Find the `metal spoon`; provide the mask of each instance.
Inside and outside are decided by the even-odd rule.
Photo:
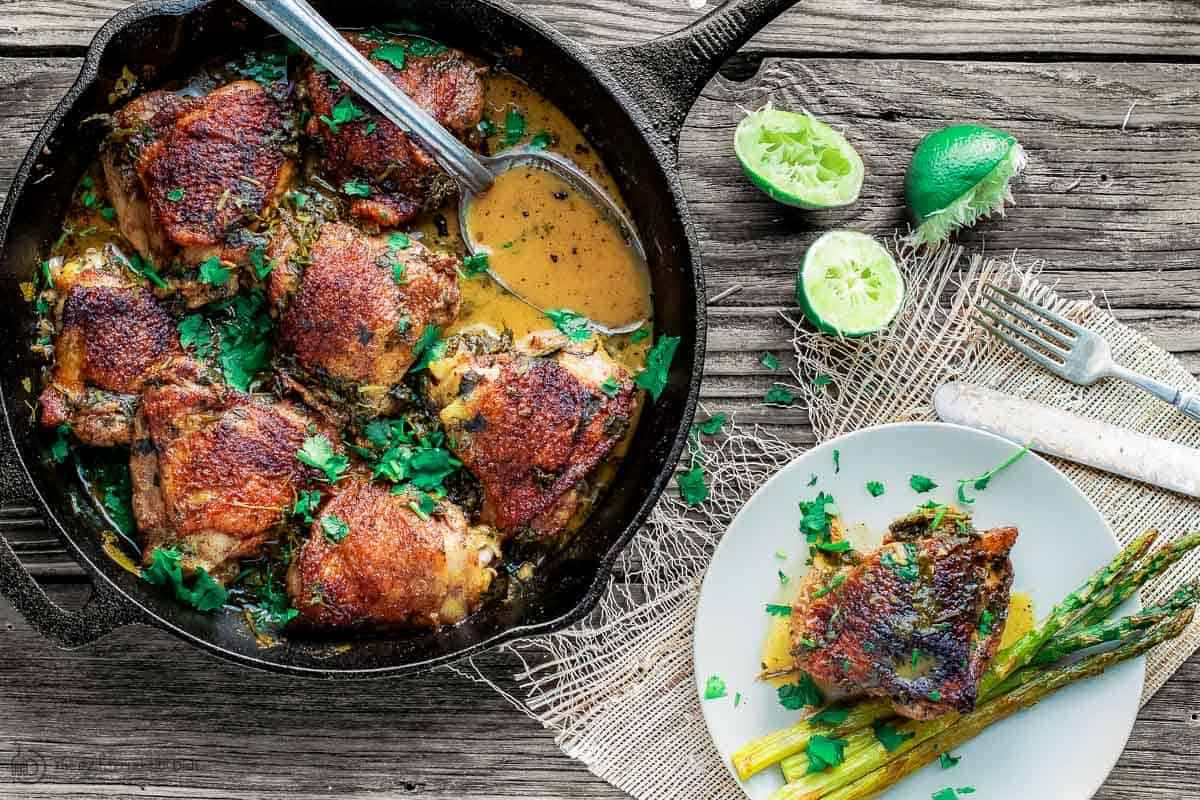
[[[266,22],[327,68],[393,123],[414,136],[428,149],[446,172],[456,179],[461,189],[460,224],[463,240],[473,253],[477,249],[467,225],[469,207],[474,198],[490,189],[498,176],[511,169],[531,166],[546,170],[568,182],[595,206],[610,216],[640,261],[646,263],[645,251],[633,225],[611,197],[594,181],[569,160],[541,150],[525,149],[506,152],[493,157],[480,156],[461,142],[394,85],[304,0],[238,0],[243,6]],[[611,327],[589,320],[590,329],[605,335],[617,335],[634,332],[645,324],[645,320],[618,327]],[[541,313],[546,311],[524,297],[489,268],[489,276],[506,290]]]

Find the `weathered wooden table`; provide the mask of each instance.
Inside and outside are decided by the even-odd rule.
[[[772,378],[758,361],[766,349],[790,359],[779,310],[792,307],[791,285],[802,249],[822,230],[837,224],[885,234],[903,222],[902,177],[908,155],[921,134],[952,121],[980,121],[1010,130],[1029,148],[1031,163],[1009,217],[985,224],[964,240],[991,253],[1045,259],[1045,276],[1073,295],[1095,292],[1125,319],[1200,372],[1200,6],[1192,0],[887,0],[826,0],[802,4],[769,27],[707,88],[682,139],[682,175],[700,227],[711,297],[736,284],[744,290],[712,308],[705,401],[713,410],[737,410],[743,419],[764,422],[794,442],[812,439],[803,412],[757,406]],[[408,795],[455,800],[486,797],[613,798],[624,796],[557,751],[550,736],[485,688],[445,672],[415,680],[344,684],[285,679],[219,663],[155,629],[126,629],[81,652],[61,653],[43,641],[0,600],[0,797],[378,798]],[[741,112],[769,97],[786,106],[803,106],[846,130],[868,163],[863,199],[846,211],[800,214],[772,203],[743,181],[731,152],[731,135]],[[129,0],[0,0],[0,187],[4,187],[42,120],[72,82],[92,32]],[[1192,660],[1142,712],[1129,748],[1099,798],[1200,798],[1200,656]],[[681,0],[539,0],[521,3],[588,46],[635,42],[675,30],[700,13]],[[26,510],[0,497],[0,519],[30,568],[66,604],[79,604],[88,593],[83,574]],[[497,656],[479,662],[503,683],[514,665]]]

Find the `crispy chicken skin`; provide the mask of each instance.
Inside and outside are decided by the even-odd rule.
[[[508,537],[519,536],[549,541],[564,529],[586,495],[586,476],[607,458],[628,428],[634,411],[635,387],[630,377],[595,340],[583,344],[577,352],[561,350],[551,357],[536,357],[513,352],[475,353],[465,341],[444,358],[429,365],[435,381],[431,393],[455,455],[479,479],[485,497],[481,518]],[[617,383],[612,396],[599,388],[610,377]]]
[[[362,181],[370,187],[370,196],[351,198],[351,216],[390,228],[410,220],[424,210],[437,205],[453,188],[430,154],[394,125],[371,110],[367,102],[352,98],[362,115],[358,120],[334,123],[334,109],[351,93],[333,74],[309,64],[301,78],[314,112],[306,128],[307,135],[319,142],[324,155],[324,166],[339,188],[352,181]],[[401,69],[375,57],[370,61],[442,125],[466,141],[483,117],[484,101],[482,74],[486,71],[460,51],[446,49],[426,55],[416,55],[409,46]],[[353,46],[368,58],[386,44],[351,32],[345,36]],[[398,38],[389,42],[393,45],[407,45],[415,40]]]
[[[244,263],[250,250],[262,243],[251,229],[256,219],[284,193],[297,167],[289,154],[296,147],[290,104],[254,81],[235,81],[200,97],[182,97],[165,91],[152,92],[132,100],[116,114],[116,131],[105,149],[102,166],[121,230],[142,257],[164,266],[178,259],[188,269],[214,256],[232,265]],[[236,292],[236,271],[224,288],[224,294]],[[213,299],[211,286],[207,295],[197,295],[193,306]]]
[[[412,496],[392,493],[388,486],[353,478],[341,485],[313,524],[310,537],[288,570],[288,589],[292,605],[301,612],[289,628],[304,631],[318,630],[431,628],[458,623],[476,609],[495,576],[492,564],[499,556],[490,528],[470,528],[461,509],[444,500],[426,520],[411,509]],[[324,523],[332,517],[347,524],[350,533],[339,542],[332,542],[324,535]]]
[[[1015,527],[974,532],[955,511],[946,513],[937,531],[929,531],[933,512],[922,511],[893,524],[881,548],[865,555],[817,552],[813,569],[802,583],[790,622],[795,666],[811,675],[818,683],[844,693],[889,697],[897,713],[915,719],[932,719],[949,711],[968,712],[975,707],[979,682],[992,661],[1004,629],[1012,578],[1010,551],[1019,535]],[[835,523],[832,542],[840,539],[840,525]]]
[[[269,253],[278,264],[271,274],[268,291],[272,304],[280,313],[281,347],[311,376],[354,386],[361,401],[379,413],[389,412],[389,392],[401,382],[414,360],[414,348],[428,325],[443,328],[455,320],[462,304],[457,275],[458,259],[434,253],[404,235],[368,237],[347,223],[324,224],[303,258],[290,234],[285,232]]]
[[[227,580],[237,571],[237,558],[258,555],[290,508],[297,492],[315,484],[320,474],[295,458],[310,431],[325,435],[336,448],[339,438],[335,431],[323,427],[297,408],[249,396],[217,384],[196,362],[180,357],[144,390],[136,418],[131,460],[134,512],[143,541],[143,556],[147,565],[156,547],[177,546],[185,555],[185,569],[203,567],[219,580]]]
[[[145,382],[172,357],[182,353],[174,321],[146,287],[131,279],[115,261],[116,253],[109,247],[105,252],[93,251],[75,260],[51,262],[51,275],[58,298],[55,311],[58,332],[54,342],[55,361],[48,384],[40,398],[42,424],[51,427],[69,423],[78,441],[95,446],[112,446],[131,442],[135,398]]]

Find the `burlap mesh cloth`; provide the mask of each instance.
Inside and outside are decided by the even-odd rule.
[[[522,695],[508,699],[556,733],[559,746],[604,779],[641,800],[736,800],[743,796],[713,748],[702,719],[693,676],[692,629],[700,584],[715,544],[742,503],[772,474],[801,451],[760,429],[733,425],[699,452],[711,487],[711,497],[700,509],[689,509],[673,494],[664,498],[625,554],[597,612],[588,621],[562,633],[514,646],[528,668],[516,676]],[[1037,265],[1019,267],[1014,261],[969,259],[956,247],[931,256],[901,259],[910,295],[890,334],[852,341],[819,335],[797,326],[793,342],[799,365],[790,384],[808,406],[817,440],[823,441],[853,430],[887,422],[934,419],[931,400],[934,389],[951,378],[974,382],[1192,446],[1200,446],[1200,425],[1126,384],[1110,380],[1086,389],[1056,379],[988,337],[968,320],[983,282],[999,283],[1052,307],[1103,335],[1125,366],[1194,392],[1200,386],[1175,359],[1090,301],[1065,301],[1036,280]],[[1200,527],[1200,502],[1065,462],[1056,463],[1101,510],[1123,544],[1152,526],[1169,538]],[[1200,626],[1193,626],[1186,635],[1149,655],[1144,703],[1200,644]],[[1200,576],[1200,554],[1194,552],[1143,592],[1143,601],[1163,600],[1177,585]],[[811,379],[821,373],[833,377],[832,386],[815,386]]]

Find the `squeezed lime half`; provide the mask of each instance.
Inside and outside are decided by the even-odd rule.
[[[747,115],[738,126],[735,135],[735,152],[749,179],[766,194],[782,204],[808,209],[824,209],[848,205],[858,198],[863,183],[864,169],[862,159],[844,136],[811,115],[779,110],[769,104]]]
[[[835,230],[822,235],[807,251],[797,280],[796,294],[804,314],[814,326],[825,332],[848,337],[859,337],[882,330],[893,321],[902,306],[905,290],[904,280],[892,256],[885,247],[869,235],[853,231]]]

